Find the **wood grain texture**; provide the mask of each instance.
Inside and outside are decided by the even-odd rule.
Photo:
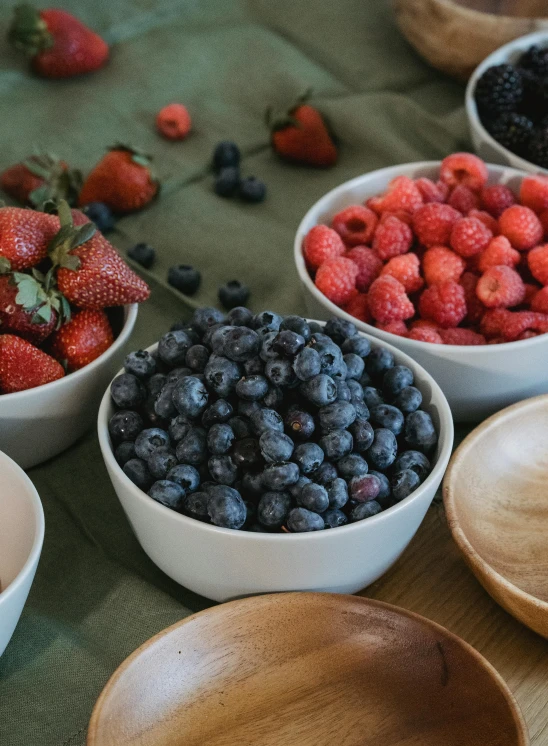
[[[152,639],[118,669],[97,703],[88,733],[88,746],[280,746],[290,744],[301,746],[365,746],[464,746],[526,746],[528,739],[513,700],[499,676],[473,649],[440,627],[420,617],[377,602],[341,595],[300,593],[262,596],[221,605],[187,619]]]

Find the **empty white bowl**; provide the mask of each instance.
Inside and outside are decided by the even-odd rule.
[[[545,373],[548,356],[548,334],[525,340],[502,344],[474,346],[440,345],[413,340],[382,331],[351,316],[326,298],[316,287],[307,270],[302,251],[303,239],[311,228],[318,223],[330,224],[332,217],[345,206],[363,202],[368,198],[385,190],[392,179],[399,175],[406,175],[414,178],[423,176],[438,179],[440,161],[404,164],[379,170],[358,177],[341,185],[328,193],[311,207],[298,227],[294,245],[294,259],[303,288],[308,315],[325,320],[335,315],[354,322],[359,330],[366,332],[387,343],[393,344],[411,356],[427,370],[440,385],[448,401],[456,421],[479,421],[510,404],[535,395],[548,392],[548,378]],[[506,183],[516,191],[525,173],[513,169],[489,164],[489,183]]]
[[[19,466],[5,454],[0,452],[0,656],[4,652],[17,624],[34,578],[42,547],[44,535],[44,516],[42,506],[37,492],[31,481]]]
[[[484,161],[510,166],[514,168],[533,173],[548,173],[547,170],[515,154],[496,141],[483,126],[479,117],[474,96],[475,87],[478,80],[488,68],[496,65],[515,62],[523,52],[533,45],[548,46],[548,31],[541,31],[520,37],[499,48],[485,59],[476,69],[470,78],[466,89],[465,103],[471,137],[476,152]]]
[[[70,446],[90,428],[95,420],[97,408],[106,385],[121,362],[123,347],[132,332],[137,317],[138,305],[133,304],[122,308],[110,309],[109,313],[116,338],[109,349],[87,366],[56,381],[29,390],[0,396],[0,449],[6,453],[26,469],[55,456]]]
[[[189,518],[161,505],[139,489],[124,473],[114,458],[108,432],[108,421],[114,410],[108,388],[105,393],[98,416],[98,436],[104,460],[115,490],[140,544],[154,563],[176,582],[205,597],[219,601],[260,593],[305,590],[354,593],[372,583],[391,567],[409,543],[419,526],[440,484],[451,453],[454,433],[450,409],[440,388],[424,369],[401,351],[386,345],[393,352],[397,363],[409,366],[424,397],[423,408],[430,413],[438,430],[439,440],[430,474],[414,493],[398,504],[373,517],[339,528],[300,534],[265,534],[224,529]]]

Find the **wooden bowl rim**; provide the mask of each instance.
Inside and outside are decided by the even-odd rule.
[[[466,456],[477,440],[490,430],[497,427],[500,420],[504,419],[510,414],[523,409],[537,406],[539,402],[548,402],[548,393],[523,400],[496,413],[477,426],[461,443],[452,456],[443,480],[443,499],[448,523],[453,537],[460,550],[471,562],[475,570],[485,575],[495,584],[504,588],[513,596],[522,602],[538,609],[548,616],[548,603],[520,588],[502,575],[483,559],[470,542],[460,524],[457,514],[455,491],[453,485],[456,478],[457,470]]]
[[[117,682],[143,652],[176,630],[206,615],[223,614],[226,607],[243,606],[284,602],[286,598],[302,597],[306,600],[315,598],[323,600],[328,598],[335,601],[358,604],[387,610],[431,628],[446,638],[450,639],[459,646],[480,665],[484,668],[505,699],[517,730],[519,741],[516,746],[530,746],[528,729],[516,699],[503,678],[487,659],[467,642],[443,626],[419,614],[389,603],[365,597],[343,594],[315,592],[289,592],[281,593],[263,594],[231,601],[211,607],[190,615],[159,632],[143,643],[118,666],[105,685],[94,706],[88,728],[86,746],[99,746],[96,741],[96,735],[103,708]]]

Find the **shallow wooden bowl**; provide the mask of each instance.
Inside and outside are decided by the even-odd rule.
[[[393,0],[398,25],[406,38],[425,59],[435,67],[460,79],[467,79],[479,63],[496,49],[517,37],[536,31],[548,28],[548,12],[545,0]]]
[[[475,650],[443,628],[423,618],[389,605],[351,596],[310,593],[266,595],[232,602],[198,613],[154,637],[123,663],[108,683],[96,705],[88,732],[87,746],[311,746],[412,746],[525,746],[528,742],[525,727],[514,699],[497,673]]]
[[[474,574],[493,598],[511,614],[544,637],[548,637],[548,395],[526,400],[503,410],[485,421],[464,440],[453,456],[444,480],[444,500],[449,524],[454,538]]]

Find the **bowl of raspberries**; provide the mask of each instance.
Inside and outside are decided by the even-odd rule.
[[[471,135],[475,150],[485,160],[532,172],[548,171],[548,32],[538,32],[518,38],[498,49],[484,60],[474,72],[469,81],[466,92],[466,107]]]
[[[294,248],[295,263],[303,286],[309,316],[325,319],[334,314],[354,322],[358,328],[396,346],[413,357],[435,377],[447,397],[456,421],[477,421],[521,399],[548,392],[545,362],[548,357],[548,218],[548,176],[531,174],[486,163],[472,153],[454,153],[440,162],[414,163],[391,167],[360,176],[330,191],[307,212],[297,231]]]
[[[128,339],[136,320],[138,302],[146,300],[150,288],[126,264],[112,245],[108,242],[83,213],[63,203],[59,208],[59,216],[17,207],[0,207],[0,448],[26,469],[56,455],[69,446],[92,425],[95,412],[106,384],[122,360],[121,348]]]
[[[114,489],[145,552],[172,579],[200,594],[220,602],[246,594],[294,590],[318,590],[352,593],[372,583],[394,563],[415,533],[439,485],[450,456],[453,439],[452,417],[445,397],[430,375],[408,356],[361,333],[352,322],[334,317],[325,324],[267,311],[255,314],[240,306],[225,314],[213,308],[197,309],[188,324],[168,332],[152,348],[132,352],[104,395],[98,418],[99,443]]]

